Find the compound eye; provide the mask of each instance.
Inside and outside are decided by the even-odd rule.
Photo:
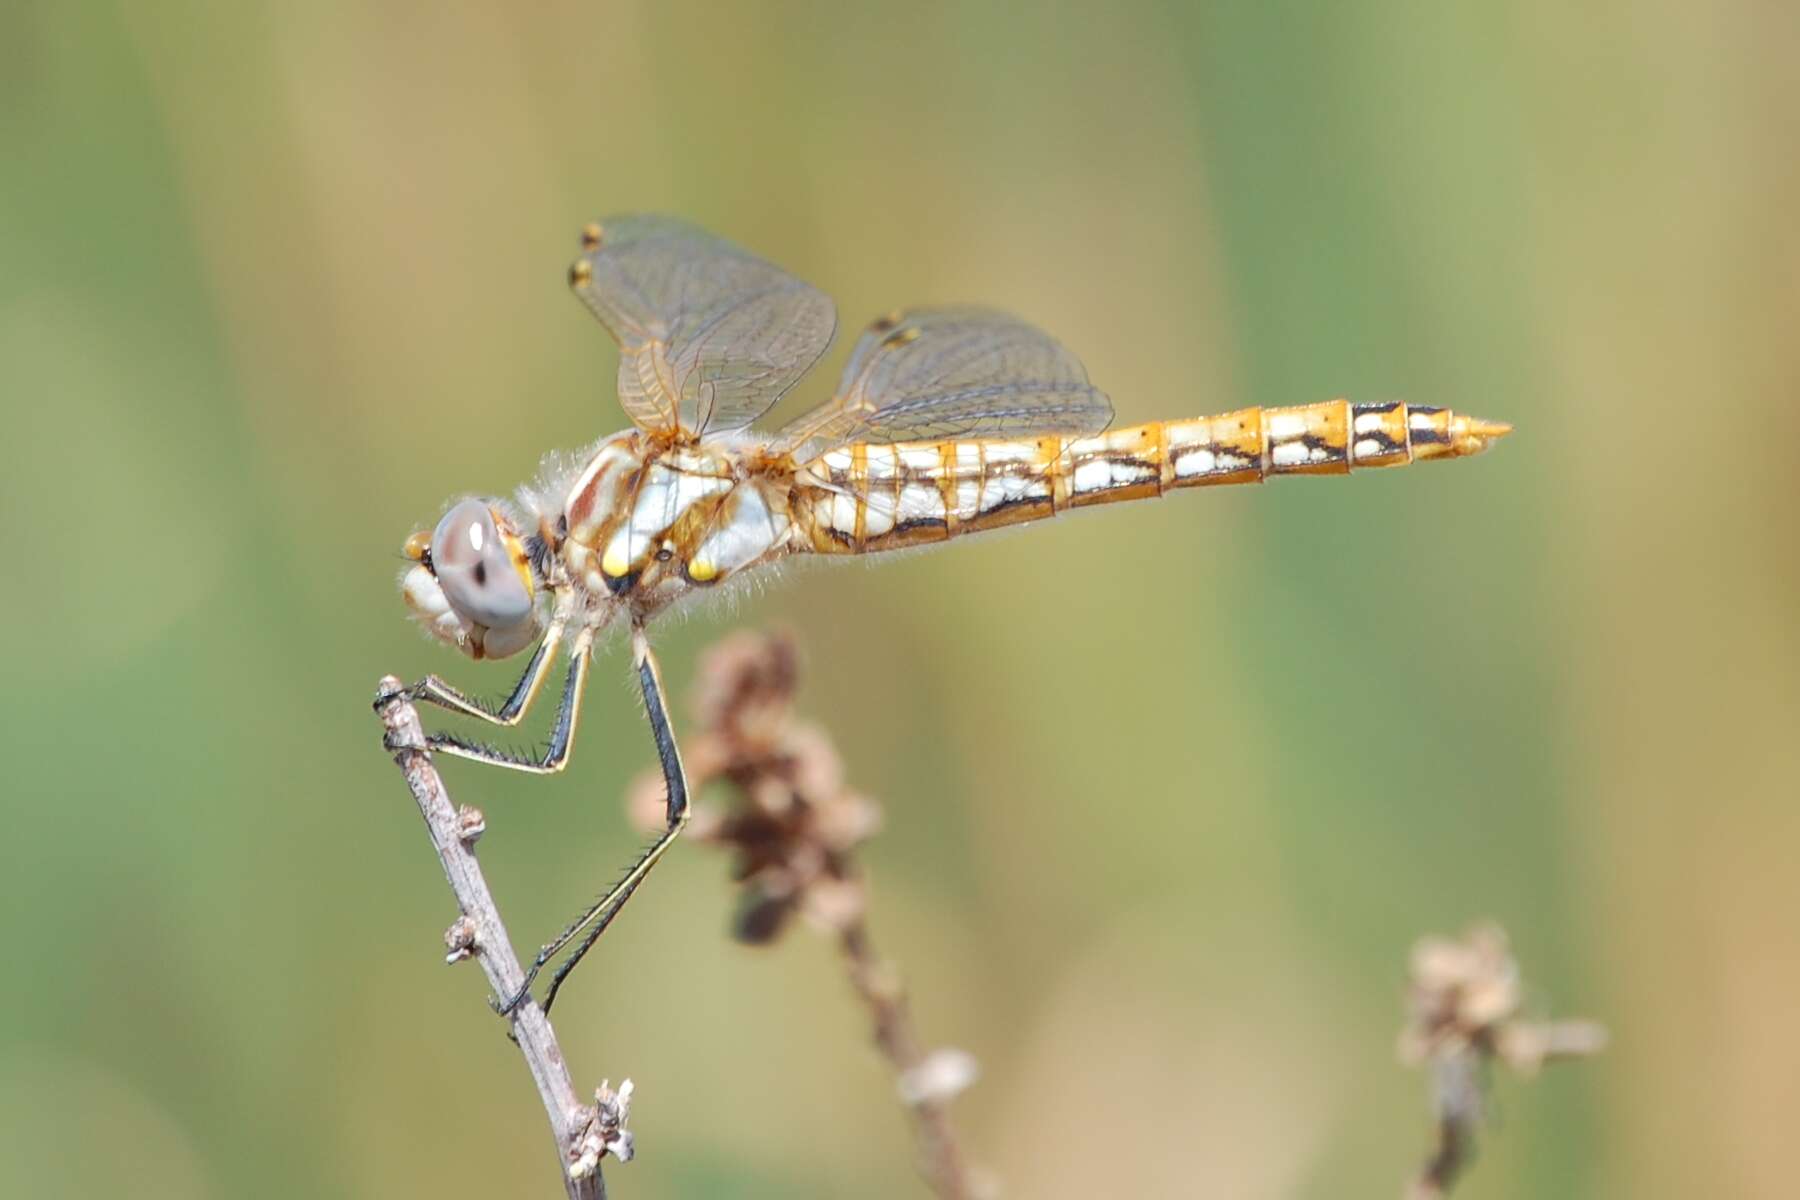
[[[488,506],[478,500],[466,500],[452,507],[437,524],[431,540],[431,565],[451,606],[466,620],[493,629],[509,629],[526,621],[532,614],[532,595]]]

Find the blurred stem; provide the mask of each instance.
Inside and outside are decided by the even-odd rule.
[[[479,830],[479,813],[467,818],[455,808],[430,758],[416,709],[401,691],[400,680],[386,676],[379,685],[379,695],[390,698],[379,709],[386,731],[385,744],[391,749],[425,821],[432,843],[464,918],[451,928],[459,936],[450,961],[471,955],[479,961],[496,996],[515,996],[524,985],[524,974],[470,844]],[[511,1031],[535,1083],[557,1144],[558,1171],[570,1200],[605,1200],[606,1186],[597,1165],[581,1178],[572,1177],[569,1169],[579,1140],[588,1136],[596,1116],[576,1095],[554,1031],[536,1000],[528,997],[510,1015]]]
[[[910,1113],[919,1171],[940,1200],[973,1200],[992,1191],[966,1164],[951,1126],[948,1103],[973,1081],[976,1067],[970,1056],[948,1048],[926,1051],[918,1040],[899,973],[876,953],[868,928],[869,889],[854,850],[880,827],[880,807],[845,782],[842,760],[825,728],[794,720],[793,702],[799,676],[798,653],[791,635],[743,633],[731,635],[707,651],[698,666],[698,729],[687,741],[690,780],[697,790],[713,779],[731,783],[737,802],[720,811],[704,804],[696,810],[693,840],[733,853],[732,876],[741,887],[735,936],[747,944],[771,943],[801,915],[837,939],[852,986],[872,1018],[874,1041],[894,1072],[896,1090]],[[655,826],[662,796],[660,779],[646,771],[635,788],[629,806],[647,828]]]
[[[1439,1200],[1447,1195],[1466,1164],[1473,1149],[1475,1133],[1482,1119],[1480,1061],[1473,1049],[1463,1048],[1442,1056],[1434,1065],[1434,1101],[1437,1119],[1437,1143],[1406,1191],[1408,1200]]]
[[[918,1072],[925,1065],[925,1055],[913,1029],[905,993],[896,973],[877,956],[864,921],[859,918],[846,926],[840,934],[840,945],[848,964],[850,980],[872,1016],[876,1043],[902,1080]],[[950,1122],[947,1098],[930,1094],[908,1099],[908,1107],[913,1116],[920,1169],[936,1193],[945,1200],[971,1200],[975,1195]]]

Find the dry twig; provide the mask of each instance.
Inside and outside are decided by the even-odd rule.
[[[1429,1068],[1438,1142],[1407,1188],[1410,1200],[1435,1200],[1446,1195],[1468,1161],[1484,1114],[1483,1080],[1489,1063],[1496,1060],[1528,1077],[1550,1061],[1594,1055],[1606,1044],[1605,1028],[1591,1021],[1536,1022],[1520,1019],[1524,987],[1502,929],[1484,924],[1470,929],[1461,941],[1440,937],[1424,937],[1413,947],[1408,1001],[1409,1019],[1398,1044],[1402,1062]]]
[[[853,849],[879,828],[878,805],[846,787],[839,757],[822,728],[793,720],[791,704],[797,680],[797,653],[789,636],[738,633],[717,644],[701,661],[696,699],[698,730],[684,738],[684,756],[694,792],[713,780],[728,781],[738,797],[728,810],[697,806],[689,833],[693,839],[734,852],[733,875],[743,886],[734,932],[739,940],[757,945],[775,940],[798,914],[837,939],[851,984],[871,1015],[875,1042],[896,1073],[897,1090],[913,1117],[921,1171],[940,1198],[967,1200],[984,1194],[963,1159],[949,1120],[948,1103],[976,1077],[974,1059],[958,1050],[925,1051],[913,1030],[905,992],[896,972],[876,954],[866,922],[867,886]],[[660,827],[664,801],[661,774],[648,773],[634,785],[629,802],[634,821],[649,830]]]
[[[379,713],[386,729],[385,744],[392,751],[424,818],[435,850],[463,915],[446,931],[447,962],[477,958],[497,996],[513,996],[523,984],[524,975],[471,846],[485,828],[478,809],[454,807],[425,747],[424,736],[416,710],[397,679],[386,676],[379,685]],[[577,1097],[552,1027],[536,1001],[529,998],[510,1014],[511,1029],[540,1095],[557,1144],[561,1175],[570,1200],[604,1200],[606,1190],[598,1162],[607,1153],[626,1161],[632,1154],[631,1135],[624,1128],[632,1089],[629,1079],[615,1092],[603,1083],[592,1105],[583,1105]]]

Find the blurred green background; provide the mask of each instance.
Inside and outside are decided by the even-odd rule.
[[[1800,885],[1800,563],[1796,541],[1800,269],[1800,9],[1762,3],[858,5],[102,5],[13,0],[0,14],[0,547],[8,564],[3,867],[8,979],[0,1011],[0,1194],[165,1197],[559,1195],[539,1109],[474,971],[440,965],[451,901],[367,705],[384,671],[502,687],[514,666],[472,668],[411,630],[394,589],[399,541],[459,492],[509,492],[545,452],[618,428],[611,344],[562,284],[580,223],[616,210],[674,210],[832,291],[848,330],[895,304],[977,299],[1021,311],[1073,345],[1127,421],[1347,395],[1446,404],[1519,425],[1497,452],[1463,464],[1178,496],[876,564],[799,571],[740,605],[661,627],[680,718],[696,653],[732,625],[791,624],[808,655],[803,710],[828,717],[856,783],[886,804],[887,829],[870,847],[876,939],[910,979],[924,1038],[973,1050],[986,1073],[956,1109],[969,1148],[1017,1197],[1393,1195],[1426,1144],[1423,1082],[1394,1061],[1406,951],[1415,936],[1491,916],[1509,927],[1538,1011],[1603,1019],[1615,1036],[1603,1059],[1496,1086],[1502,1117],[1462,1195],[1791,1195],[1791,1126],[1800,1101]],[[761,953],[728,942],[723,862],[679,849],[567,994],[557,1021],[579,1085],[634,1076],[640,1160],[608,1172],[617,1198],[918,1196],[903,1118],[828,944],[803,934]],[[489,813],[483,857],[517,939],[529,949],[615,873],[636,847],[619,798],[652,754],[617,646],[600,664],[573,768],[552,782],[448,765],[451,790]]]

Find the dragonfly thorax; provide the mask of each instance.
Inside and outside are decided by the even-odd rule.
[[[696,588],[712,586],[738,572],[786,552],[793,532],[786,486],[752,437],[724,438],[715,443],[670,445],[633,431],[603,441],[569,485],[561,514],[559,555],[572,581],[599,603],[616,598],[642,617],[661,610]]]

